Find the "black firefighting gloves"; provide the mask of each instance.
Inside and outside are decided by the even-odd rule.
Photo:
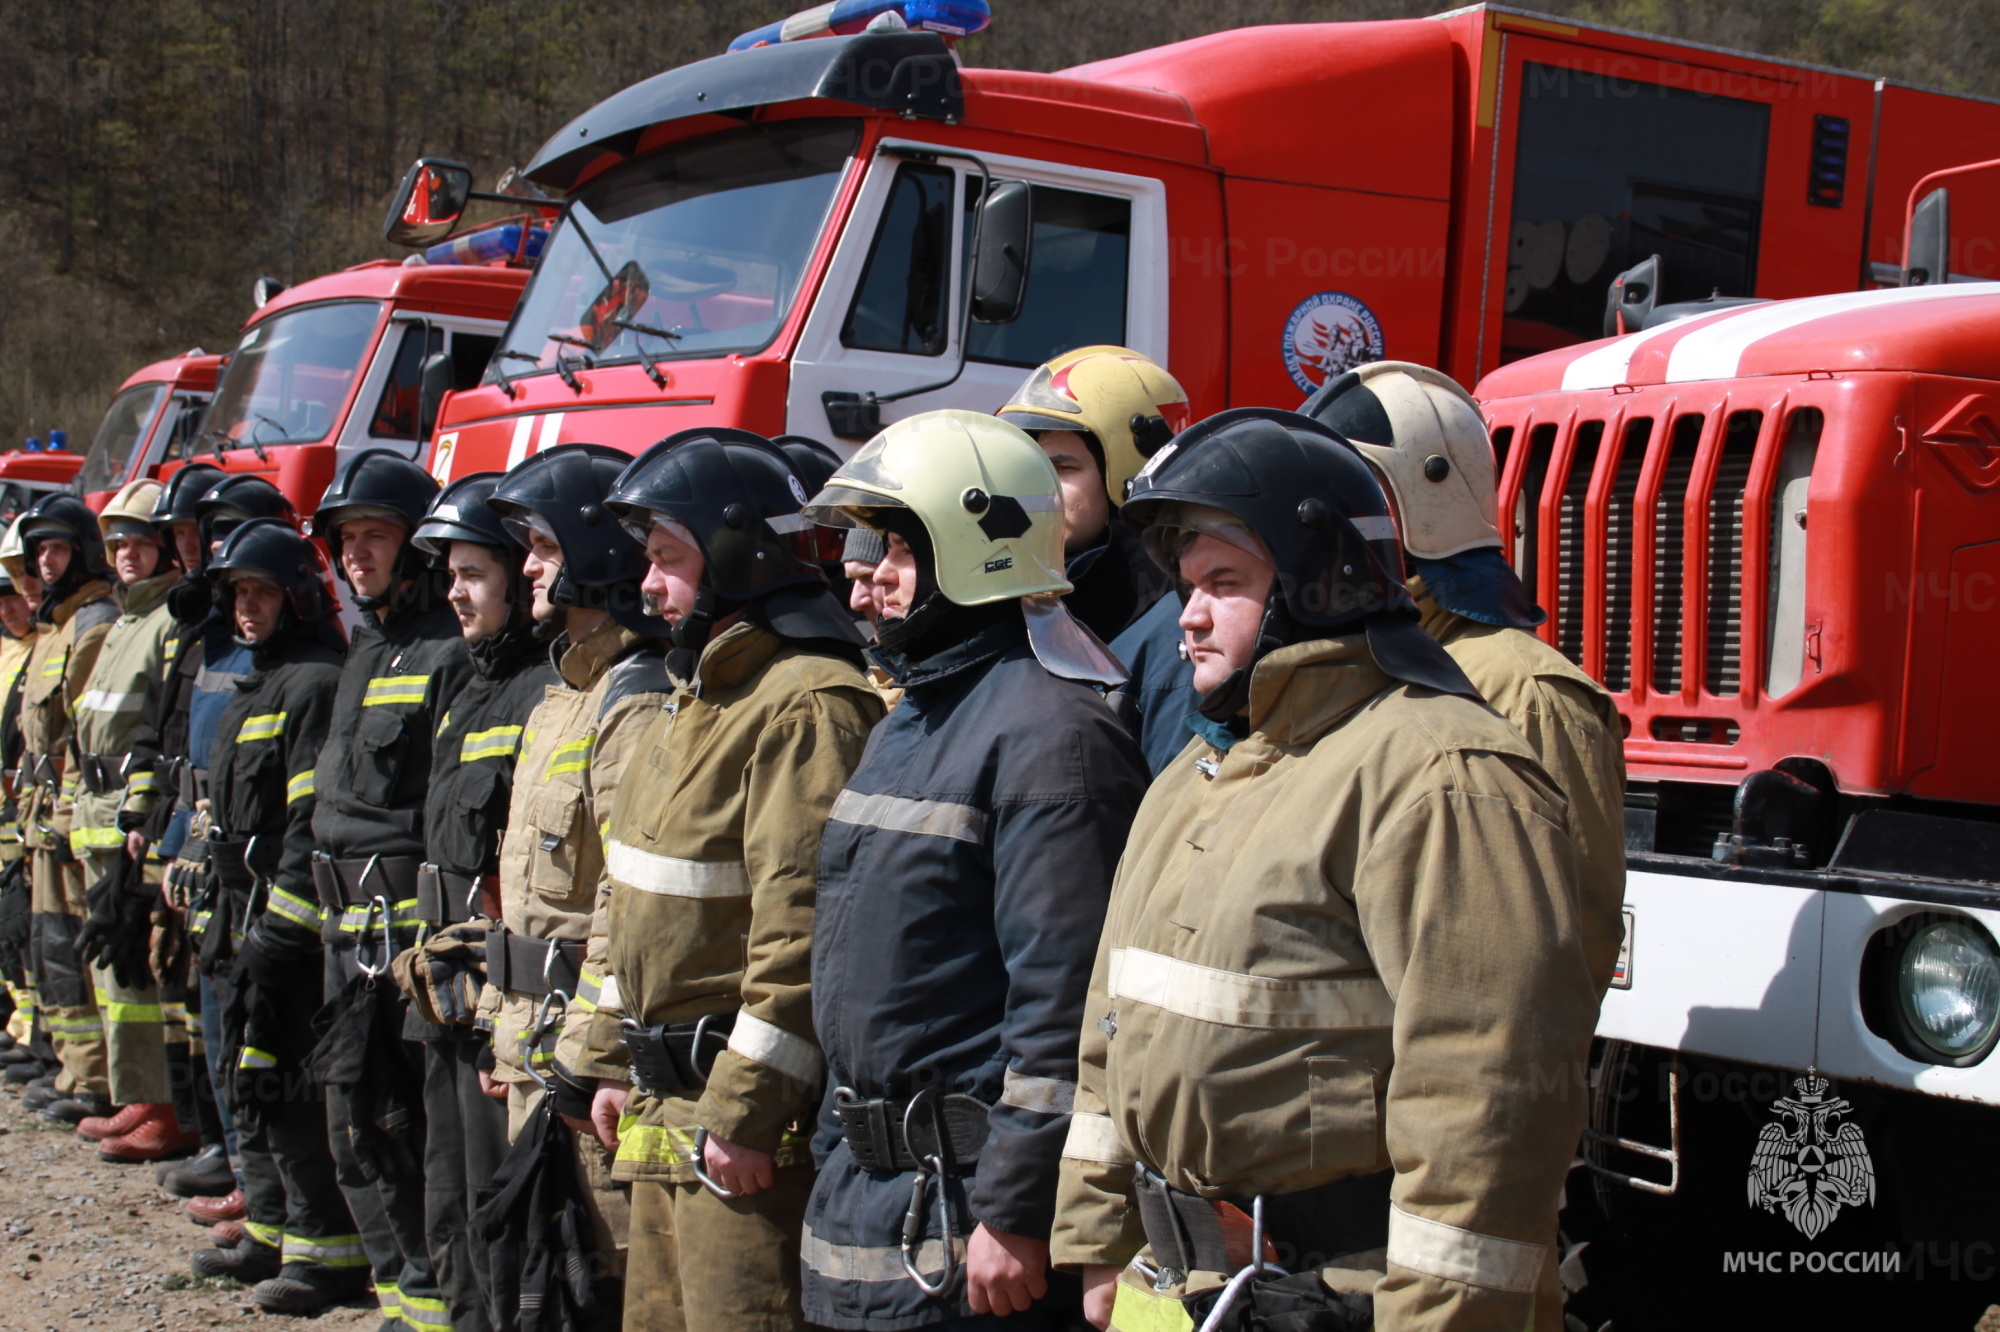
[[[121,852],[111,868],[85,895],[88,915],[77,937],[77,951],[84,960],[111,972],[120,986],[129,989],[147,989],[155,983],[150,968],[151,920],[157,901],[156,889],[145,883],[141,865]]]
[[[24,858],[13,861],[0,871],[0,975],[15,985],[25,984],[26,954],[30,944],[32,916],[32,895]]]

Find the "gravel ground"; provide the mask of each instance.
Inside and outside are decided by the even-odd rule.
[[[287,1317],[257,1312],[245,1286],[193,1276],[188,1255],[209,1242],[206,1230],[188,1221],[180,1201],[155,1188],[152,1165],[115,1165],[99,1160],[93,1147],[67,1126],[52,1124],[22,1109],[16,1088],[0,1097],[0,1328],[8,1332],[181,1332],[185,1329],[278,1327]],[[381,1322],[370,1301],[329,1309],[308,1324],[317,1332],[372,1332]]]

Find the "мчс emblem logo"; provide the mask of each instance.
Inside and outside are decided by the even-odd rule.
[[[1830,1095],[1830,1081],[1811,1070],[1793,1082],[1795,1095],[1777,1099],[1771,1108],[1776,1120],[1760,1130],[1747,1181],[1750,1206],[1781,1213],[1809,1240],[1825,1230],[1845,1206],[1874,1204],[1875,1175],[1860,1127],[1848,1119],[1854,1109],[1846,1099]]]
[[[1283,336],[1283,359],[1289,375],[1302,393],[1310,394],[1328,381],[1357,366],[1384,359],[1385,347],[1381,326],[1367,304],[1344,292],[1320,292],[1302,300],[1287,319]]]

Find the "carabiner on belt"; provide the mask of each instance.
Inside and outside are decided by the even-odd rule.
[[[246,899],[243,915],[236,938],[247,938],[256,908],[259,888],[266,889],[266,896],[268,900],[268,888],[252,862],[252,857],[259,837],[253,835],[247,841],[244,853],[244,866],[250,875],[251,887]]]
[[[365,976],[371,978],[379,977],[388,969],[393,953],[393,939],[391,925],[391,909],[385,897],[378,895],[370,900],[357,937],[355,956],[356,968]],[[377,908],[381,908],[382,944],[379,963],[371,967],[364,959],[370,922],[375,918]]]
[[[911,1118],[920,1106],[928,1108],[939,1152],[919,1157],[910,1203],[903,1221],[900,1239],[900,1258],[906,1274],[928,1297],[937,1298],[954,1286],[958,1269],[949,1198],[945,1183],[949,1176],[943,1157],[949,1141],[935,1085],[921,1088],[906,1104],[901,1127],[905,1144],[911,1143]],[[924,1277],[915,1263],[921,1249],[927,1198],[933,1177],[938,1180],[936,1202],[944,1267],[935,1284]]]
[[[535,1054],[545,1037],[566,1018],[569,995],[548,983],[551,963],[545,959],[543,974],[546,991],[533,1019],[521,1037],[521,1053],[524,1065],[528,1071],[543,1087],[546,1093],[553,1095],[555,1088],[554,1076],[545,1076],[536,1069]],[[552,959],[556,952],[556,946],[552,941],[547,957]]]
[[[1251,1255],[1249,1263],[1232,1276],[1201,1325],[1199,1332],[1216,1332],[1247,1285],[1265,1270],[1281,1276],[1286,1275],[1284,1269],[1265,1261],[1265,1198],[1260,1194],[1252,1199],[1252,1226]]]

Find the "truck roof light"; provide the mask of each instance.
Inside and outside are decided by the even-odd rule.
[[[546,227],[530,226],[523,246],[523,223],[513,222],[482,228],[435,244],[422,251],[425,264],[485,265],[516,260],[531,261],[539,257],[548,235]]]
[[[39,453],[43,451],[41,438],[37,437],[27,437],[24,442],[23,451],[31,453]]]
[[[884,19],[882,26],[934,32],[955,39],[983,30],[991,22],[988,0],[833,0],[797,13],[784,20],[743,33],[728,45],[729,52],[820,37],[853,35],[869,29]],[[884,20],[885,15],[895,15],[894,20]]]
[[[61,452],[66,451],[67,434],[65,430],[53,429],[48,432],[47,448],[48,452]]]

